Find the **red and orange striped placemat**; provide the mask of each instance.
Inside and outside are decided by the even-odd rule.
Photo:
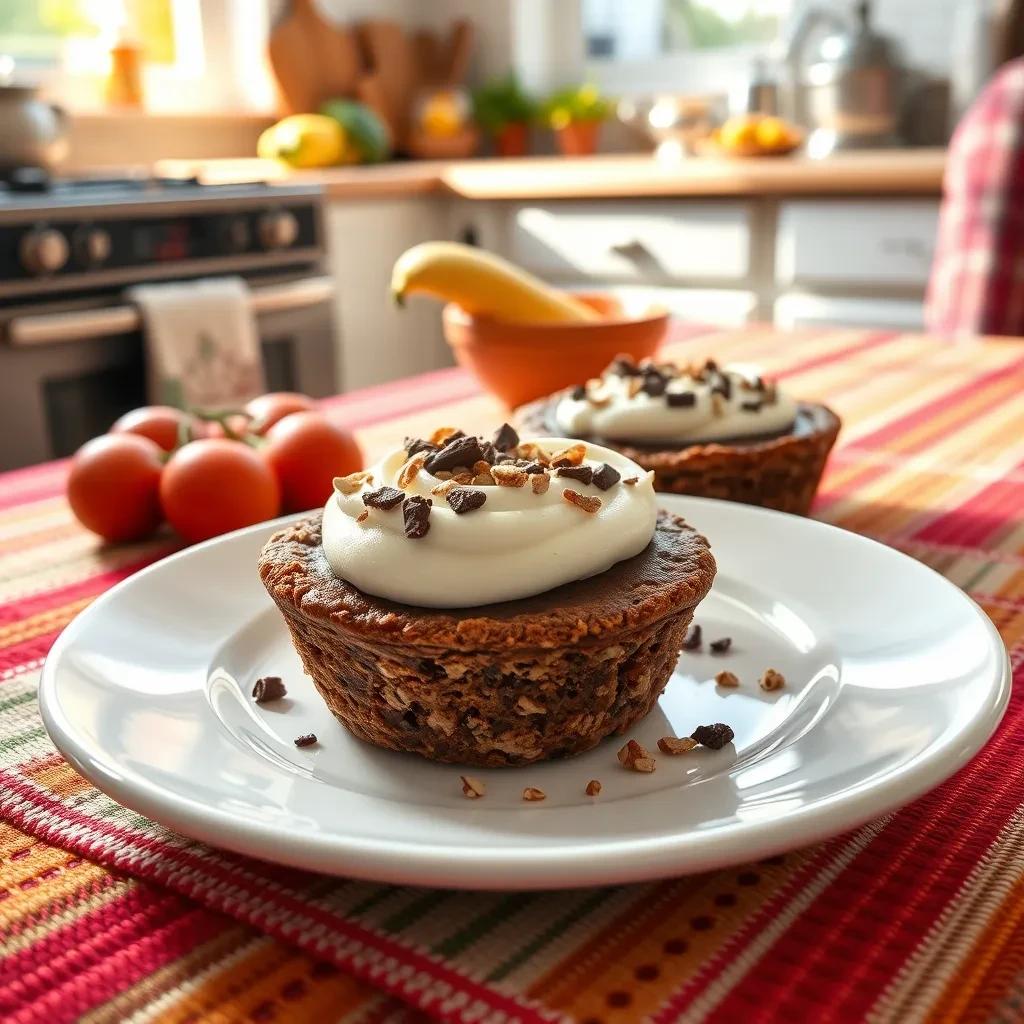
[[[64,468],[55,464],[0,476],[0,1019],[16,1021],[411,1021],[426,1017],[457,1021],[804,1021],[1016,1020],[1024,1018],[1024,711],[1016,694],[1003,725],[984,751],[951,781],[903,811],[818,846],[737,869],[644,885],[539,894],[459,893],[341,881],[225,854],[173,834],[108,800],[65,765],[41,729],[34,695],[41,661],[59,630],[97,594],[171,548],[168,540],[107,551],[73,524],[60,494]],[[924,337],[836,330],[790,334],[751,328],[679,341],[676,355],[762,362],[799,396],[828,399],[847,424],[816,507],[819,517],[880,539],[930,564],[972,595],[997,623],[1020,681],[1024,660],[1024,342],[994,341],[952,346]],[[368,451],[443,423],[478,429],[493,427],[498,411],[460,371],[445,371],[342,398],[332,405],[334,415],[357,428]]]

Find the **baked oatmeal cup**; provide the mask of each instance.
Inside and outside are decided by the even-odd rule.
[[[650,475],[619,453],[560,437],[521,441],[506,424],[492,442],[444,430],[429,440],[411,439],[368,471],[341,478],[324,509],[279,531],[266,543],[259,560],[259,574],[285,619],[305,668],[333,714],[356,736],[380,746],[420,754],[432,760],[482,766],[517,765],[584,752],[611,734],[623,732],[650,711],[670,677],[695,608],[711,588],[716,566],[706,540],[677,516],[658,509]]]
[[[646,361],[639,364],[619,356],[600,377],[520,407],[514,415],[518,427],[529,433],[567,433],[618,451],[655,476],[657,491],[718,498],[807,515],[841,426],[839,418],[825,405],[795,401],[756,371],[740,367],[719,367],[712,359],[696,367]]]

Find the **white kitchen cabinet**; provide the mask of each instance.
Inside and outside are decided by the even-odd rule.
[[[869,297],[816,295],[803,293],[786,293],[775,301],[773,321],[777,326],[787,329],[819,325],[848,325],[907,331],[920,331],[924,328],[922,303],[918,300]]]
[[[924,289],[933,257],[939,210],[938,199],[859,199],[855,200],[798,200],[781,202],[779,210],[775,252],[776,279],[782,285],[838,286]]]
[[[681,320],[697,323],[725,326],[738,326],[756,318],[758,299],[755,293],[741,290],[646,286],[638,285],[613,285],[608,289],[622,302],[627,313],[638,315],[651,307],[664,307]]]
[[[748,203],[715,200],[693,201],[598,200],[585,202],[570,201],[513,206],[509,256],[533,272],[558,281],[628,281],[649,282],[673,280],[740,282],[750,272],[751,211]]]

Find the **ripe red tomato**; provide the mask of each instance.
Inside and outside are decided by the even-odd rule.
[[[127,433],[103,435],[88,442],[74,455],[67,485],[67,495],[72,511],[81,524],[111,542],[135,541],[151,535],[158,527],[162,518],[159,496],[159,487],[162,468],[160,447],[147,437]]]
[[[280,482],[284,512],[304,511],[323,505],[331,493],[335,476],[346,475],[362,468],[362,454],[350,432],[334,424],[317,412],[300,412],[287,416],[268,431],[263,454]]]
[[[315,410],[317,406],[313,399],[303,394],[290,392],[267,393],[252,400],[245,406],[245,410],[251,417],[250,430],[258,434],[264,434],[280,420],[295,413]]]
[[[149,438],[165,451],[173,451],[178,445],[180,436],[179,432],[183,424],[188,428],[188,438],[194,436],[196,425],[191,415],[186,411],[166,406],[147,406],[130,411],[119,418],[110,429],[110,433],[131,433]]]
[[[160,485],[160,499],[167,519],[182,538],[192,543],[269,519],[279,515],[280,491],[276,478],[266,463],[254,449],[243,443],[224,439],[207,438],[190,443],[177,451],[165,466]]]

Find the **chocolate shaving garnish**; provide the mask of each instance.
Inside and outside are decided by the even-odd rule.
[[[469,467],[484,457],[478,437],[461,436],[453,438],[446,443],[444,447],[430,455],[426,462],[425,466],[428,472],[434,473],[439,470],[453,470],[457,467]]]
[[[503,452],[508,452],[516,448],[519,443],[519,435],[511,425],[505,422],[496,432],[492,442],[495,448]]]
[[[755,413],[760,412],[764,404],[761,400],[748,400],[740,403],[740,409],[745,412],[750,412]]]
[[[375,491],[367,492],[362,495],[362,500],[365,506],[384,510],[391,510],[401,503],[405,496],[401,490],[390,486],[383,486]]]
[[[587,496],[570,489],[564,489],[562,493],[563,499],[579,508],[590,515],[596,513],[602,504],[601,499],[596,496]]]
[[[405,499],[402,506],[405,535],[411,539],[420,539],[429,532],[430,525],[429,520],[431,501],[420,496],[410,496]]]
[[[702,630],[700,624],[693,624],[690,628],[683,642],[682,649],[685,651],[691,651],[699,649],[702,644]]]
[[[695,406],[697,398],[696,394],[691,391],[685,391],[681,392],[666,392],[665,398],[667,406],[675,408],[689,408]]]
[[[580,385],[576,385],[570,393],[571,399],[575,401],[581,401],[585,400],[587,394],[585,386]]]
[[[593,474],[592,483],[602,491],[606,491],[621,479],[621,475],[612,467],[604,462]]]
[[[713,750],[718,750],[734,740],[734,733],[731,727],[722,723],[715,723],[710,725],[698,726],[691,735],[692,739],[703,746]]]
[[[446,501],[457,515],[464,514],[480,508],[486,502],[486,495],[483,491],[459,487],[449,490],[445,497]]]
[[[579,481],[585,485],[591,484],[595,473],[591,467],[584,465],[579,466],[563,466],[558,468],[557,473],[558,477],[567,477]]]
[[[724,637],[714,641],[709,644],[710,651],[715,654],[721,654],[725,653],[730,649],[732,641],[731,637]]]
[[[658,397],[666,393],[667,381],[657,370],[652,370],[645,373],[643,385],[641,390],[652,397]]]
[[[619,376],[626,377],[640,376],[643,372],[631,358],[627,356],[617,356],[612,362],[609,367],[609,371]]]
[[[265,676],[257,679],[252,690],[252,696],[257,704],[262,704],[278,700],[286,696],[287,691],[282,679],[276,676]]]
[[[294,743],[296,747],[307,747],[316,744],[318,741],[316,735],[312,733],[301,735],[295,738]]]
[[[419,453],[424,452],[431,454],[439,450],[439,446],[428,440],[406,437],[404,444],[407,458],[411,458]]]

